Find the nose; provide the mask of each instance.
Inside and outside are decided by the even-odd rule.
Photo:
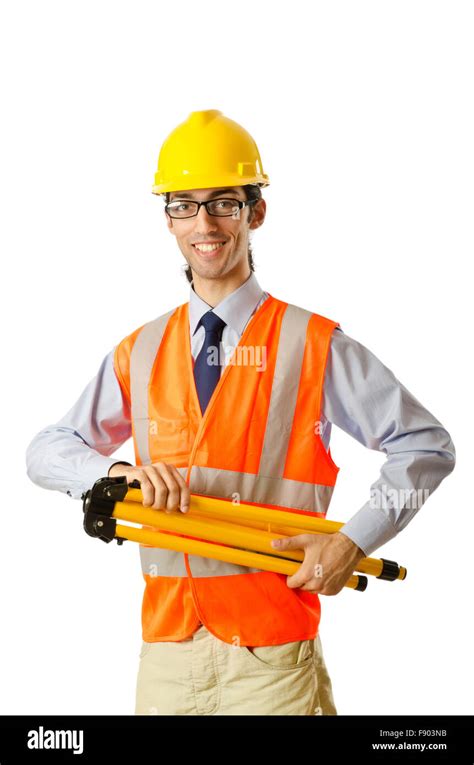
[[[196,229],[200,233],[206,233],[213,230],[217,230],[217,220],[216,216],[212,216],[207,212],[206,208],[203,204],[199,210],[198,214],[194,217]]]

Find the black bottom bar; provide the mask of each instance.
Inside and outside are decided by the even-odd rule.
[[[50,716],[0,716],[0,765],[34,762],[106,763],[127,760],[131,763],[152,761],[158,762],[171,756],[180,760],[183,753],[200,754],[208,760],[224,761],[241,752],[249,764],[255,761],[257,749],[266,754],[266,762],[278,762],[289,744],[294,762],[363,762],[474,763],[474,716],[315,716],[311,717],[283,716]],[[219,729],[228,731],[222,739],[218,738]],[[254,730],[250,738],[239,731]],[[189,734],[176,736],[176,732],[181,729]]]

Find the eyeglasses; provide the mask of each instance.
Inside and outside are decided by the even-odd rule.
[[[165,210],[171,218],[178,218],[180,219],[193,217],[197,215],[202,205],[204,205],[209,215],[220,217],[231,217],[229,216],[239,217],[241,208],[254,204],[260,200],[255,199],[246,201],[238,200],[230,198],[218,198],[202,202],[198,202],[189,200],[177,200],[165,205]]]

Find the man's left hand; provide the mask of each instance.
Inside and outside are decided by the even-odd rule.
[[[364,552],[351,540],[344,534],[340,532],[330,534],[303,534],[281,538],[277,547],[272,540],[272,546],[281,551],[286,550],[298,549],[304,551],[304,559],[296,573],[286,579],[289,588],[300,588],[316,594],[327,595],[334,595],[339,593],[345,585],[354,571],[355,567],[362,558],[366,557]]]

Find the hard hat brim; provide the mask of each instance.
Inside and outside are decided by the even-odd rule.
[[[250,184],[266,187],[270,185],[268,175],[262,174],[258,176],[243,177],[238,175],[222,177],[218,177],[211,179],[207,176],[189,176],[172,182],[157,184],[155,183],[152,188],[152,193],[156,194],[205,188],[212,188],[242,186]]]

